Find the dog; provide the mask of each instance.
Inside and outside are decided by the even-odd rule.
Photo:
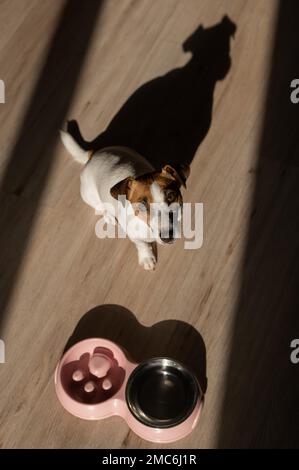
[[[80,190],[82,199],[98,213],[103,215],[105,222],[113,224],[120,224],[128,237],[133,241],[137,248],[139,264],[146,270],[151,271],[155,269],[157,260],[154,248],[154,242],[164,245],[172,244],[176,239],[174,225],[180,218],[180,211],[169,210],[170,206],[181,207],[183,202],[181,191],[181,186],[186,187],[186,181],[190,173],[189,165],[180,165],[176,168],[170,165],[165,165],[160,171],[156,171],[149,161],[132,149],[118,146],[105,148],[95,151],[85,150],[77,143],[70,133],[62,130],[60,133],[62,142],[75,161],[84,166],[81,175],[81,186]]]

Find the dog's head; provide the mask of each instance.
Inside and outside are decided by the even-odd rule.
[[[137,178],[128,177],[121,181],[111,188],[110,193],[116,199],[123,195],[132,205],[135,215],[148,225],[157,234],[156,241],[162,244],[167,244],[175,242],[175,233],[174,226],[179,216],[177,209],[181,207],[183,200],[180,189],[181,186],[186,187],[186,181],[189,175],[190,170],[188,165],[179,165],[177,168],[166,164],[160,172],[156,171],[143,175]]]

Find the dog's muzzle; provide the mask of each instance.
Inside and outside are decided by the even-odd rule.
[[[169,230],[161,230],[159,234],[160,239],[163,243],[167,244],[171,244],[174,243],[175,239],[173,229],[174,228],[170,227]]]

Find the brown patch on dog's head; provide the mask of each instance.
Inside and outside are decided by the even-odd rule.
[[[170,165],[165,165],[160,173],[156,171],[141,176],[135,179],[132,177],[128,177],[121,181],[111,188],[110,193],[117,200],[119,195],[124,195],[132,203],[144,202],[145,207],[152,203],[156,202],[151,189],[153,183],[156,183],[164,194],[165,198],[164,202],[170,204],[174,202],[182,203],[182,197],[180,191],[180,185],[186,187],[186,181],[190,173],[189,165],[180,165],[176,168]]]
[[[176,168],[170,165],[165,165],[162,170],[162,175],[164,174],[166,177],[174,179],[180,186],[183,185],[186,189],[186,181],[190,173],[190,166],[181,164]]]

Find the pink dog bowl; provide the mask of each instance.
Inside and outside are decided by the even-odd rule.
[[[57,366],[55,374],[55,381],[56,393],[63,407],[75,416],[85,419],[96,420],[105,418],[115,415],[121,416],[132,430],[142,438],[153,442],[168,443],[181,439],[191,432],[198,420],[203,402],[203,395],[196,379],[183,365],[169,358],[153,358],[138,365],[129,361],[121,349],[113,342],[99,338],[92,338],[77,343],[66,352]]]

